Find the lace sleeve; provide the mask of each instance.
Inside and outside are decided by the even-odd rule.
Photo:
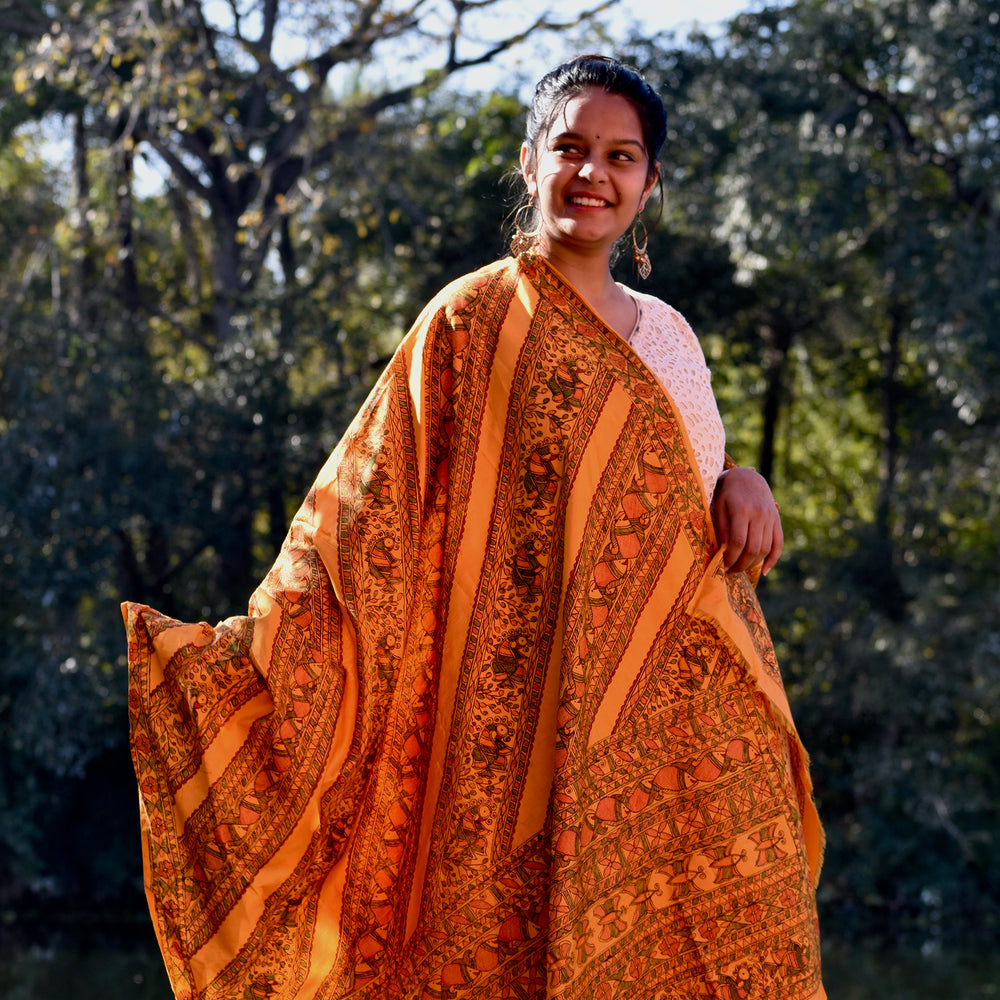
[[[711,376],[700,345],[691,327],[679,312],[657,298],[629,290],[640,305],[639,323],[628,342],[659,380],[672,400],[684,424],[693,448],[709,502],[725,461],[725,432],[711,386]]]

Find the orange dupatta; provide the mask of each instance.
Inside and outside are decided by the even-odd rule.
[[[140,788],[147,894],[170,978],[177,997],[408,997],[822,997],[814,900],[821,839],[806,768],[759,607],[748,580],[723,574],[703,491],[685,433],[658,381],[545,262],[506,260],[452,284],[425,309],[309,492],[274,566],[251,601],[250,614],[215,626],[177,623],[143,606],[127,605],[133,755]]]

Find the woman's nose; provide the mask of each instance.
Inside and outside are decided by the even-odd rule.
[[[578,172],[580,177],[587,179],[594,183],[598,183],[606,179],[605,171],[599,161],[594,157],[587,157],[582,164]]]

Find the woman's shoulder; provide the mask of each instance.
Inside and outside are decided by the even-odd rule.
[[[652,332],[671,333],[675,336],[680,336],[696,345],[700,346],[693,329],[680,311],[657,296],[622,285],[621,287],[638,302],[641,310],[641,325]]]
[[[425,311],[462,311],[478,306],[484,299],[484,293],[496,290],[499,285],[507,284],[514,285],[518,274],[517,262],[510,257],[493,262],[461,276],[449,282],[431,299]]]
[[[645,292],[620,284],[621,288],[637,301],[644,308],[656,313],[675,318],[686,323],[680,311],[662,299],[652,294]]]
[[[508,259],[494,262],[448,282],[426,303],[400,344],[397,353],[407,365],[426,364],[432,356],[436,365],[447,365],[454,354],[464,354],[472,337],[477,336],[485,329],[494,327],[500,321],[516,287],[518,271],[516,261]]]

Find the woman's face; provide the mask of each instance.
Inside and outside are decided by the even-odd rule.
[[[590,88],[569,101],[538,145],[533,164],[526,144],[521,151],[521,164],[529,194],[536,198],[541,220],[540,241],[543,253],[584,255],[609,254],[613,243],[626,232],[650,195],[659,167],[650,170],[638,113],[631,101],[598,88]]]

